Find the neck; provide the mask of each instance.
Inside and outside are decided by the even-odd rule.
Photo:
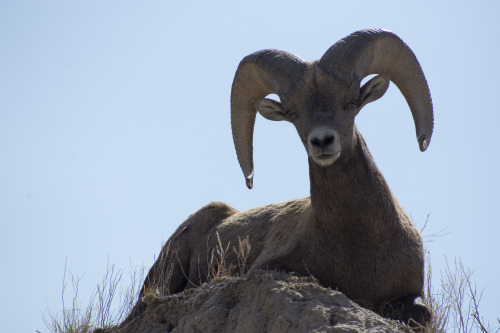
[[[356,128],[355,133],[355,141],[352,156],[346,160],[340,160],[328,167],[321,167],[309,160],[311,191],[311,200],[316,224],[321,232],[349,232],[353,230],[359,230],[359,225],[370,234],[370,227],[379,230],[384,229],[383,223],[388,227],[394,217],[398,215],[399,207],[382,175],[376,166],[362,138]]]

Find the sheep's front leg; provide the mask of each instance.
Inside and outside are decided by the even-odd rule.
[[[391,312],[388,316],[393,319],[402,321],[407,324],[414,327],[419,325],[424,326],[430,321],[432,316],[430,311],[424,303],[421,297],[412,295],[414,296],[407,296],[401,297],[393,301],[388,305],[386,309]]]

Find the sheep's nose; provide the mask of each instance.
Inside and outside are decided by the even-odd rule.
[[[327,131],[322,131],[318,133],[314,133],[310,135],[309,140],[310,143],[313,147],[322,149],[323,150],[334,142],[335,138],[335,136],[333,132]]]
[[[342,148],[340,144],[340,138],[337,132],[331,128],[326,127],[316,129],[309,134],[307,140],[307,148],[308,154],[316,164],[326,167],[333,164],[339,157],[342,151]]]

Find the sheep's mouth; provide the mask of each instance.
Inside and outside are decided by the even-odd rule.
[[[317,164],[324,167],[332,165],[340,156],[341,154],[341,150],[340,152],[332,153],[324,153],[313,156],[313,161]]]

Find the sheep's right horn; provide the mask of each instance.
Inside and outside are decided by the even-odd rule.
[[[433,110],[431,97],[427,83],[419,62],[409,47],[397,36],[393,32],[375,29],[358,31],[344,38],[333,45],[323,56],[320,61],[320,66],[327,71],[348,81],[355,79],[361,80],[369,74],[380,74],[389,76],[391,81],[396,84],[405,98],[413,115],[417,137],[421,151],[425,151],[430,143],[433,130]]]
[[[241,61],[236,72],[233,83],[231,93],[231,122],[233,139],[238,159],[246,180],[246,185],[250,190],[253,186],[253,177],[254,173],[253,160],[253,132],[256,114],[255,103],[256,101],[265,97],[270,94],[276,94],[281,97],[280,94],[290,88],[291,83],[294,79],[306,66],[303,60],[292,54],[284,51],[274,50],[262,50],[249,55]]]

